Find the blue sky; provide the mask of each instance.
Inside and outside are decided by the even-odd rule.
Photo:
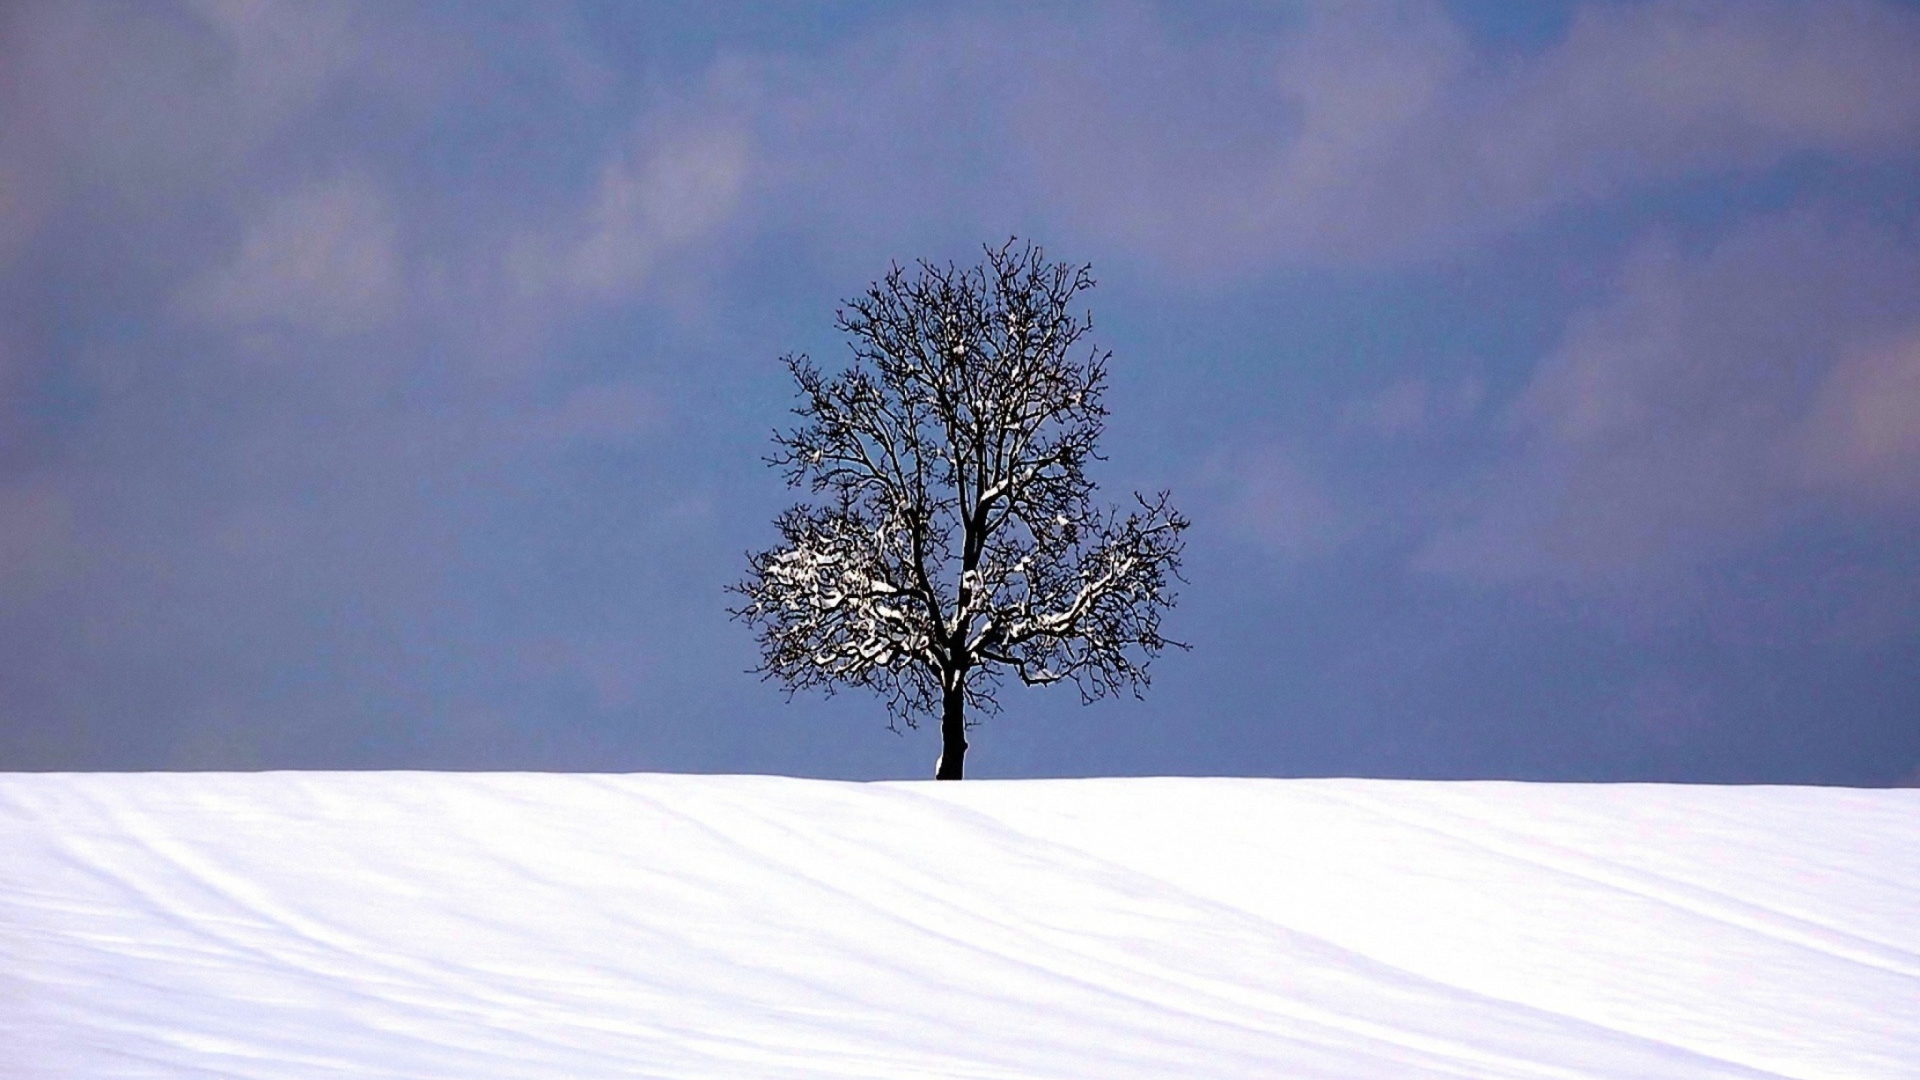
[[[1114,351],[1106,492],[1169,487],[1194,523],[1174,632],[1196,648],[1161,659],[1149,698],[1081,707],[1071,691],[1011,691],[972,739],[974,776],[1179,773],[1892,784],[1920,775],[1920,7],[1889,2],[1185,4],[661,5],[288,4],[10,4],[0,18],[0,769],[421,768],[760,771],[857,778],[929,775],[933,733],[888,734],[878,700],[796,698],[754,680],[751,632],[726,620],[724,592],[790,496],[760,460],[792,400],[779,355],[839,356],[832,311],[897,259],[964,260],[1013,233],[1096,269],[1095,336]]]

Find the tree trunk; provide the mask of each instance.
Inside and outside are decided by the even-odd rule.
[[[959,780],[963,778],[964,755],[966,751],[964,707],[965,703],[964,683],[959,683],[943,690],[943,712],[941,728],[942,752],[936,764],[936,780]]]

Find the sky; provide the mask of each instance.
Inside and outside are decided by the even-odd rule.
[[[728,618],[725,592],[793,496],[762,460],[795,400],[780,355],[845,356],[833,312],[896,261],[962,261],[1015,234],[1094,271],[1094,337],[1113,352],[1102,493],[1168,489],[1191,520],[1181,601],[1165,625],[1193,649],[1160,658],[1148,697],[1081,705],[1071,688],[1011,689],[971,738],[970,775],[1197,774],[1860,784],[1920,783],[1920,5],[1883,0],[1636,2],[652,5],[68,1],[0,8],[0,770],[426,769],[761,772],[858,779],[930,776],[933,730],[891,733],[877,698],[786,696],[755,676],[752,631]]]

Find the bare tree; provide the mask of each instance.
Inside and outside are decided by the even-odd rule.
[[[1096,508],[1086,470],[1107,416],[1102,400],[1110,354],[1085,343],[1092,320],[1069,310],[1078,294],[1094,285],[1089,267],[1047,262],[1040,248],[1010,240],[970,268],[919,263],[911,275],[898,266],[837,312],[836,326],[850,338],[851,363],[829,375],[801,354],[782,358],[799,385],[801,427],[774,435],[778,450],[768,461],[821,501],[793,506],[776,519],[783,545],[750,557],[750,574],[730,589],[746,599],[732,614],[758,628],[764,675],[790,690],[865,686],[884,695],[894,727],[939,714],[943,739],[936,778],[962,778],[969,709],[996,711],[996,692],[1008,672],[1030,686],[1072,680],[1088,702],[1125,688],[1138,696],[1149,683],[1147,663],[1172,642],[1161,635],[1160,612],[1174,603],[1185,521],[1164,492],[1127,510]]]

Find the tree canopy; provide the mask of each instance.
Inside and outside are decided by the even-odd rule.
[[[1010,240],[968,268],[917,262],[911,272],[897,265],[836,314],[852,353],[843,369],[825,371],[803,354],[782,358],[798,385],[800,426],[777,434],[771,463],[815,499],[792,507],[777,518],[781,545],[749,556],[749,575],[732,589],[746,600],[733,614],[758,628],[764,674],[793,690],[863,686],[883,695],[896,726],[939,715],[942,722],[941,778],[961,778],[969,710],[994,711],[1004,675],[1034,686],[1071,680],[1087,702],[1123,690],[1138,694],[1149,684],[1148,663],[1173,642],[1161,633],[1161,612],[1174,604],[1185,520],[1165,493],[1135,497],[1126,509],[1099,506],[1086,467],[1099,457],[1109,353],[1090,345],[1091,315],[1072,310],[1077,296],[1095,285],[1090,266],[1047,261],[1041,248]]]

